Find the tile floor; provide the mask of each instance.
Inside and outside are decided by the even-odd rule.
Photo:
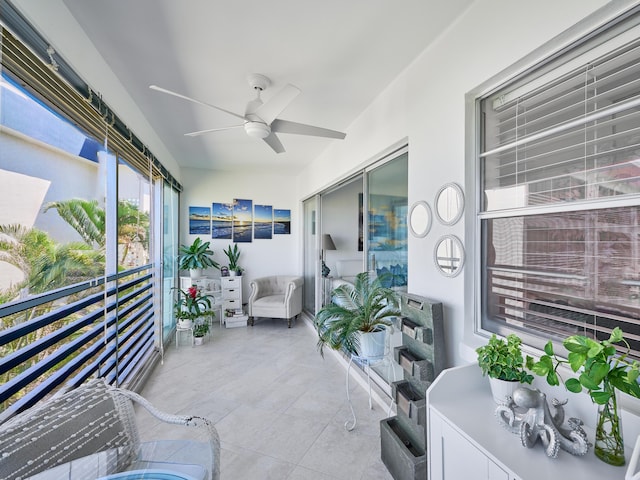
[[[184,335],[178,350],[173,342],[165,353],[164,364],[157,366],[141,393],[157,407],[170,413],[203,415],[215,423],[221,439],[221,476],[223,480],[260,480],[264,479],[291,480],[392,480],[380,458],[379,420],[388,416],[388,411],[374,402],[370,411],[367,391],[355,382],[350,381],[350,393],[358,423],[353,431],[347,432],[343,425],[351,416],[345,389],[345,369],[330,351],[323,359],[316,350],[316,333],[304,319],[298,319],[290,330],[281,320],[261,319],[253,327],[226,329],[215,325],[212,334],[202,346],[191,347]],[[177,428],[160,424],[149,416],[142,416],[141,439],[166,438],[164,430]]]

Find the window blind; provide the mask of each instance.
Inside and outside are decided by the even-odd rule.
[[[581,44],[579,54],[571,51],[545,65],[543,73],[531,71],[479,101],[481,141],[478,182],[483,193],[479,211],[481,247],[482,311],[481,328],[504,334],[514,331],[533,339],[532,344],[541,347],[551,338],[560,341],[570,334],[585,334],[600,339],[607,338],[614,327],[620,326],[630,342],[634,358],[640,358],[640,39],[628,28],[618,28],[615,37],[604,31],[590,40],[597,46],[590,50],[588,42]],[[627,20],[637,27],[638,17]]]
[[[179,183],[157,159],[148,148],[105,103],[99,94],[95,92],[74,73],[56,53],[56,69],[46,62],[46,43],[8,2],[3,1],[0,20],[5,24],[10,25],[13,31],[19,31],[22,37],[30,40],[32,45],[25,44],[7,28],[0,27],[2,32],[0,63],[3,69],[32,94],[74,123],[81,129],[102,143],[106,136],[109,149],[143,174],[149,174],[150,168],[154,178],[163,177],[175,188],[181,191],[182,187]]]
[[[555,204],[623,195],[636,195],[640,190],[640,163],[637,158],[640,145],[640,40],[636,40],[559,78],[504,104],[500,93],[483,102],[483,114],[486,132],[484,149],[482,153],[486,198],[485,211],[526,206]]]

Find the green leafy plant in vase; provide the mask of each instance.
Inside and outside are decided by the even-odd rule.
[[[198,236],[190,246],[180,245],[178,258],[179,264],[179,268],[183,270],[189,270],[192,278],[194,279],[199,277],[201,270],[211,267],[214,268],[219,269],[219,264],[212,259],[214,253],[209,247],[211,242],[203,242]]]
[[[598,415],[596,427],[594,451],[596,456],[607,463],[620,466],[625,464],[624,449],[617,390],[640,398],[640,387],[637,380],[640,373],[638,361],[627,360],[630,349],[629,343],[625,340],[623,331],[617,326],[611,333],[608,339],[599,341],[583,335],[568,336],[562,343],[569,353],[566,361],[555,354],[551,340],[545,344],[544,353],[536,363],[532,357],[527,357],[526,367],[540,376],[544,376],[549,384],[555,386],[559,385],[561,380],[569,391],[579,393],[586,389],[594,403],[598,405]],[[568,364],[573,372],[579,373],[579,377],[562,380],[558,372],[559,366]],[[621,346],[621,353],[615,346]]]
[[[236,272],[233,274],[241,275],[243,270],[238,263],[241,252],[240,252],[237,244],[234,244],[232,249],[232,245],[229,245],[227,249],[222,251],[224,252],[228,259],[228,267],[230,272]]]
[[[489,377],[495,403],[506,403],[506,397],[512,395],[514,390],[522,384],[531,384],[534,378],[525,368],[525,360],[521,351],[521,339],[515,334],[510,334],[504,339],[493,334],[486,345],[476,349],[478,364],[483,374]]]
[[[174,304],[174,310],[177,321],[185,321],[192,324],[194,320],[198,319],[202,317],[215,315],[212,310],[211,295],[202,295],[197,287],[194,285],[185,290],[174,288],[178,293],[177,298]]]

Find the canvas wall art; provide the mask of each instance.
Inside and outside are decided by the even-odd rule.
[[[233,204],[233,241],[239,243],[252,241],[253,233],[253,226],[252,222],[253,210],[253,201],[244,199],[234,199]]]
[[[189,206],[189,234],[204,234],[209,235],[211,232],[211,211],[209,207]]]
[[[212,203],[212,238],[217,239],[232,239],[233,214],[233,205],[229,203]]]
[[[254,205],[254,239],[272,239],[273,223],[273,207],[270,205]]]
[[[291,209],[274,209],[274,234],[290,234],[291,220]]]

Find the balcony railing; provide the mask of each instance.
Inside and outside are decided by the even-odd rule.
[[[112,275],[83,282],[22,300],[0,305],[0,422],[25,409],[59,389],[61,385],[75,387],[91,376],[105,377],[110,384],[124,385],[131,381],[150,359],[154,351],[155,328],[153,267],[149,264]]]

